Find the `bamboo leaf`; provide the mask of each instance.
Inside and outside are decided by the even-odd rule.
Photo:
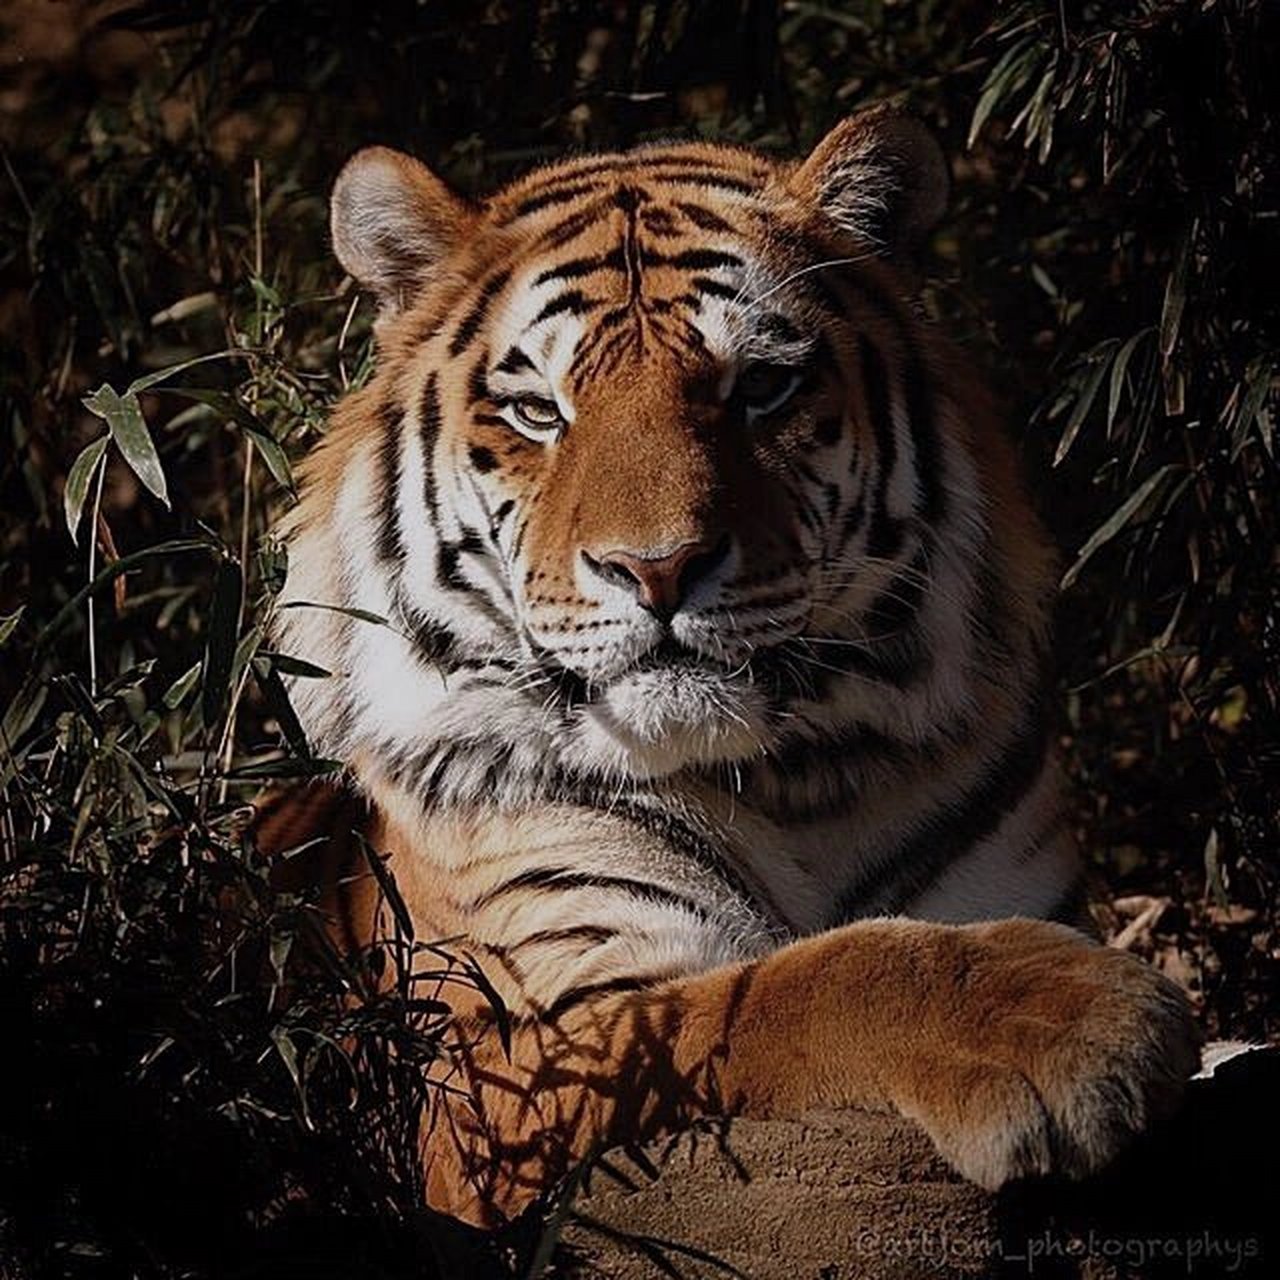
[[[412,917],[390,871],[381,855],[363,837],[359,838],[371,870],[404,938],[411,943],[414,939],[415,931]]]
[[[1062,463],[1073,444],[1094,403],[1100,386],[1109,366],[1109,355],[1114,343],[1105,343],[1091,355],[1092,366],[1086,375],[1058,444],[1053,461],[1055,467]]]
[[[1111,435],[1118,411],[1121,397],[1125,384],[1128,366],[1138,344],[1151,330],[1143,329],[1128,339],[1119,350],[1111,368],[1107,415],[1107,436]]]
[[[1078,554],[1075,561],[1062,579],[1061,586],[1064,591],[1075,582],[1085,565],[1101,547],[1110,541],[1132,520],[1151,498],[1161,485],[1182,468],[1175,464],[1166,464],[1150,475],[1088,539]]]
[[[1186,298],[1186,286],[1191,247],[1195,233],[1194,222],[1184,237],[1173,267],[1167,280],[1161,315],[1159,348],[1162,357],[1167,361],[1176,346]]]
[[[0,648],[6,643],[20,622],[27,606],[23,605],[11,614],[0,616]]]
[[[296,491],[290,463],[281,445],[261,422],[233,396],[221,391],[202,388],[168,388],[170,393],[195,401],[212,409],[226,420],[233,422],[253,440],[273,478],[292,495]]]
[[[279,606],[284,609],[299,608],[312,608],[335,612],[351,617],[358,620],[381,626],[390,626],[389,620],[385,616],[369,611],[353,607],[306,601],[288,601]]]
[[[112,436],[129,466],[148,489],[168,507],[169,503],[166,479],[156,450],[136,396],[131,389],[121,398],[109,384],[104,383],[97,391],[83,399],[84,406],[107,422]]]
[[[333,674],[325,668],[293,656],[274,652],[264,652],[261,656],[270,661],[273,667],[283,674],[303,678],[328,678]]]
[[[8,707],[0,724],[0,744],[6,753],[11,752],[36,720],[48,694],[48,685],[32,675],[22,685]]]
[[[220,775],[230,781],[262,781],[292,779],[315,778],[340,771],[344,766],[343,761],[314,757],[310,759],[284,758],[254,762],[233,767]]]
[[[135,396],[189,368],[216,360],[230,358],[244,358],[249,353],[235,349],[224,349],[224,350],[192,358],[143,376],[131,382],[126,390],[126,396]]]
[[[211,728],[219,722],[228,697],[237,647],[237,636],[243,592],[243,578],[240,566],[235,560],[228,557],[221,560],[215,584],[207,644],[203,664],[203,679],[201,693],[201,707],[204,724]]]
[[[110,438],[109,434],[104,434],[93,441],[82,450],[73,463],[69,472],[64,490],[64,509],[67,526],[73,542],[78,544],[78,528],[92,478],[103,457]]]
[[[469,953],[463,952],[463,961],[465,970],[488,1002],[493,1013],[500,1040],[506,1057],[510,1060],[511,1052],[511,1017],[504,1000],[480,966]]]
[[[164,706],[171,710],[176,709],[186,698],[195,684],[200,674],[202,664],[196,663],[174,681],[163,694],[162,699]]]
[[[35,654],[40,653],[47,649],[63,626],[77,615],[80,607],[89,596],[118,577],[150,559],[196,551],[217,554],[221,551],[216,543],[205,539],[176,539],[166,541],[119,558],[109,564],[88,584],[67,600],[40,633],[35,646]]]
[[[254,676],[286,740],[295,755],[305,759],[311,758],[312,752],[301,724],[293,708],[280,673],[269,659],[257,656],[251,663]]]

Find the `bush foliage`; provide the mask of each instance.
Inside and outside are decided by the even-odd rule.
[[[926,117],[955,161],[952,211],[936,237],[925,305],[987,367],[1007,400],[1044,511],[1065,551],[1060,644],[1064,747],[1079,784],[1080,832],[1113,896],[1152,898],[1143,944],[1198,992],[1211,1033],[1274,1035],[1280,772],[1280,634],[1275,416],[1280,325],[1280,130],[1271,72],[1280,57],[1280,12],[1259,0],[1139,0],[1129,3],[836,0],[562,0],[369,4],[162,1],[0,8],[8,53],[1,68],[0,429],[0,1009],[18,1070],[0,1108],[0,1254],[16,1275],[275,1273],[338,1247],[317,1223],[361,1222],[338,1273],[519,1271],[542,1257],[538,1234],[484,1247],[422,1216],[412,1146],[426,1062],[447,1025],[440,987],[453,961],[401,929],[361,956],[332,951],[287,990],[277,981],[292,948],[319,936],[315,904],[272,888],[242,829],[246,804],[265,780],[321,775],[282,692],[297,656],[268,652],[262,634],[285,568],[267,530],[292,491],[291,463],[323,432],[327,406],[369,375],[369,307],[328,256],[325,190],[346,154],[373,140],[420,153],[464,190],[480,190],[564,150],[693,133],[794,153],[854,106],[891,97]],[[378,995],[378,966],[393,966],[398,980]]]

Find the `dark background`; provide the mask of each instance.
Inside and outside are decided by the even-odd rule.
[[[1062,731],[1103,929],[1189,986],[1211,1036],[1277,1037],[1280,672],[1276,410],[1280,307],[1280,167],[1275,69],[1280,63],[1280,7],[1244,0],[1113,3],[843,0],[549,0],[92,4],[8,0],[0,5],[0,616],[0,1030],[16,1080],[0,1103],[0,1275],[269,1274],[334,1251],[369,1274],[457,1264],[458,1234],[417,1214],[417,1176],[404,1142],[424,1101],[417,1082],[444,1020],[409,972],[425,953],[402,934],[365,957],[336,957],[287,991],[270,980],[315,915],[309,902],[272,890],[239,832],[244,803],[267,777],[325,772],[308,758],[256,626],[271,606],[280,566],[265,533],[333,399],[368,374],[370,311],[328,255],[325,195],[339,164],[359,145],[381,141],[419,154],[463,189],[478,192],[564,151],[699,134],[795,155],[850,109],[886,98],[911,106],[937,132],[953,165],[953,206],[933,241],[925,304],[1003,395],[1039,503],[1064,553],[1058,637]],[[486,1265],[525,1267],[540,1218]],[[218,351],[225,354],[126,395],[133,380]],[[72,464],[110,426],[103,489],[90,462]],[[395,991],[379,997],[358,973],[394,965]],[[150,437],[171,505],[157,500]],[[79,535],[73,544],[66,520],[68,475]],[[82,399],[106,382],[120,401]]]

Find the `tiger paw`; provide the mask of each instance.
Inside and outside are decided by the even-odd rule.
[[[1014,920],[960,928],[953,937],[957,949],[921,1029],[903,1112],[923,1125],[944,1157],[964,1176],[989,1190],[1023,1177],[1051,1174],[1082,1178],[1104,1167],[1139,1134],[1172,1110],[1198,1065],[1199,1037],[1186,997],[1176,985],[1132,956],[1090,943],[1069,929],[1037,922]]]

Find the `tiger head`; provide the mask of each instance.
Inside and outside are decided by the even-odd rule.
[[[515,745],[533,737],[559,767],[613,777],[650,778],[760,754],[827,676],[902,654],[884,610],[913,589],[942,537],[965,538],[967,463],[943,457],[950,417],[934,356],[911,307],[902,262],[944,209],[947,171],[935,144],[914,120],[874,109],[839,124],[803,162],[778,162],[746,149],[690,143],[570,159],[527,175],[479,203],[462,198],[415,159],[380,147],[359,152],[339,175],[331,204],[334,247],[347,272],[378,296],[378,374],[344,402],[309,469],[303,501],[292,518],[294,594],[388,618],[377,636],[358,618],[288,614],[287,634],[342,674],[346,692],[300,690],[309,725],[329,749],[424,761],[481,736]]]

